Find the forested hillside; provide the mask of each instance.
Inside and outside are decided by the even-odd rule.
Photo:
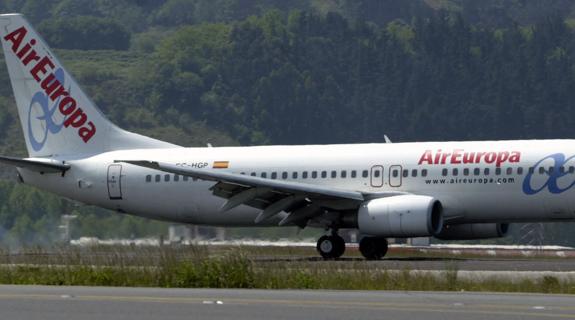
[[[0,5],[0,12],[23,12],[56,50],[61,59],[106,114],[122,127],[186,146],[199,146],[208,142],[220,145],[287,144],[381,142],[385,133],[396,141],[573,138],[575,134],[572,117],[575,106],[575,7],[571,1],[431,0],[163,0],[4,0]],[[73,235],[136,236],[162,233],[165,225],[108,213],[98,209],[75,206],[56,197],[12,183],[12,169],[4,168],[4,181],[0,182],[0,241],[42,242],[54,239],[60,214],[78,212],[81,216],[75,223]],[[4,62],[0,60],[0,155],[26,155]],[[548,226],[547,242],[575,244],[575,236],[561,236],[568,229],[564,226]]]

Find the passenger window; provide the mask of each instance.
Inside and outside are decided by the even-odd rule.
[[[480,170],[481,172],[480,168],[475,168],[474,171],[474,175],[476,176],[480,175]]]
[[[327,176],[327,171],[322,171],[321,173],[321,177],[324,178],[328,177]]]
[[[317,172],[318,171],[312,171],[312,175],[311,175],[313,179],[316,179],[318,175]]]
[[[554,169],[554,167],[549,167],[549,174],[553,173]]]
[[[155,176],[155,180],[156,182],[160,182],[161,181],[161,177],[159,174]]]
[[[442,168],[442,176],[447,176],[448,172],[448,169],[444,168],[443,170]]]
[[[292,175],[292,179],[297,179],[298,177],[298,172],[293,172]]]
[[[574,173],[575,171],[575,167],[574,166],[570,166],[569,169],[569,173]]]
[[[453,176],[457,176],[458,174],[458,169],[457,168],[453,168],[452,173]]]
[[[533,167],[529,167],[529,174],[533,174],[535,172],[535,168]]]
[[[559,169],[560,173],[562,173],[562,174],[566,172],[564,171],[566,171],[564,166],[560,166]]]
[[[368,171],[369,170],[363,170],[362,175],[363,178],[367,178],[369,174]]]
[[[501,175],[501,168],[499,167],[498,166],[495,170],[495,174],[497,175]]]
[[[539,167],[539,174],[544,174],[545,172],[545,168],[543,167]]]
[[[485,168],[484,171],[484,175],[487,176],[490,174],[490,169],[489,168]]]
[[[343,170],[342,170],[340,174],[341,176],[341,178],[346,178],[347,176],[347,171]]]
[[[399,173],[397,169],[394,169],[392,173],[393,177],[396,178],[399,176]],[[376,172],[378,172],[377,170]]]
[[[184,176],[183,179],[183,181],[188,181],[189,179],[189,177],[188,176]]]
[[[337,172],[335,171],[331,171],[331,178],[336,178],[337,176]]]
[[[282,175],[282,179],[284,179],[284,180],[288,178],[288,173],[287,172],[283,172]]]
[[[522,175],[523,173],[523,167],[518,167],[517,169],[517,173],[518,175]]]
[[[271,175],[271,179],[277,179],[277,172],[272,172]]]
[[[357,173],[356,170],[352,170],[351,173],[351,178],[356,178],[357,177]]]
[[[417,177],[418,171],[415,169],[413,169],[412,172],[412,177]]]
[[[267,173],[266,172],[262,172],[261,175],[262,178],[267,178]]]
[[[427,173],[427,169],[422,169],[421,175],[422,177],[426,177],[428,172]]]
[[[309,178],[308,177],[308,172],[306,171],[305,170],[302,174],[302,178],[305,179]]]
[[[254,173],[253,171],[250,175],[250,176],[254,176],[255,178],[256,174],[255,171]]]
[[[469,168],[464,168],[463,170],[463,174],[466,176],[470,175],[469,174]]]
[[[375,170],[374,172],[373,170],[373,174],[375,178],[381,177],[380,176],[380,172],[379,170]]]
[[[406,168],[404,171],[403,169],[403,177],[405,178],[409,176],[409,172]]]
[[[164,181],[167,182],[171,181],[170,180],[170,175],[168,174],[167,173],[164,177]]]
[[[181,179],[178,179],[181,177],[178,175],[174,175],[174,181],[177,182]]]
[[[146,178],[146,182],[151,182],[152,180],[152,176],[151,175],[147,175]]]
[[[508,175],[512,175],[513,171],[513,168],[510,167],[506,169],[506,174]]]

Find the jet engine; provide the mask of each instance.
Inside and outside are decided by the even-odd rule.
[[[368,201],[362,204],[358,211],[358,228],[361,233],[367,235],[381,237],[407,237],[434,236],[442,231],[443,223],[443,209],[441,203],[432,197],[415,195],[400,195],[390,197],[380,198]]]
[[[483,239],[504,237],[507,235],[509,228],[509,224],[505,223],[474,223],[472,224],[446,225],[440,233],[435,236],[436,238],[444,240],[468,240]]]

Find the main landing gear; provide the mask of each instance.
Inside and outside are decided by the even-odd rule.
[[[336,259],[342,256],[345,251],[345,240],[335,232],[330,235],[325,235],[319,238],[317,242],[316,248],[320,255],[325,259]],[[377,237],[363,237],[359,244],[359,249],[362,255],[368,260],[378,260],[384,257],[388,249],[388,243],[385,238]]]
[[[378,237],[363,237],[360,241],[359,245],[359,249],[362,255],[368,260],[378,260],[384,257],[387,252],[388,248],[388,243],[386,238]]]
[[[324,259],[335,259],[341,257],[345,251],[345,242],[342,237],[337,234],[336,232],[331,235],[325,235],[319,238],[316,247],[317,250]]]

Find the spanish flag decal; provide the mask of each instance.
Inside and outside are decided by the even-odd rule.
[[[213,166],[214,169],[227,169],[229,166],[229,161],[214,161]]]

